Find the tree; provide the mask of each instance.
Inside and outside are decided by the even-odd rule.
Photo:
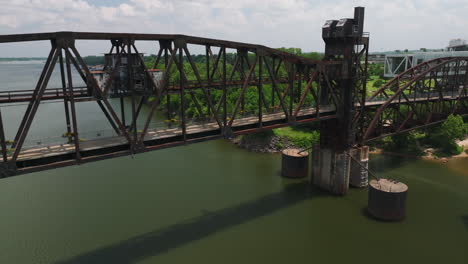
[[[375,64],[370,64],[368,67],[368,76],[377,76],[381,78],[383,78],[384,74],[384,65],[382,63],[379,63]]]
[[[461,140],[465,137],[468,132],[467,130],[467,126],[464,122],[463,118],[459,115],[455,116],[451,114],[447,119],[441,126],[441,135],[451,141],[460,140]]]
[[[385,84],[385,80],[380,79],[376,80],[373,84],[374,89],[375,88],[379,88],[381,87]]]
[[[416,132],[414,131],[410,131],[412,132],[401,133],[394,135],[391,136],[391,142],[392,142],[389,146],[385,147],[392,151],[404,152],[411,153],[416,155],[420,155],[423,154],[419,145],[418,139],[419,140],[420,139],[420,135]]]
[[[456,144],[456,140],[460,140],[464,138],[468,133],[468,125],[464,123],[462,116],[455,116],[451,114],[442,124],[436,131],[432,139],[445,155],[446,154],[450,155],[459,154],[463,149]]]

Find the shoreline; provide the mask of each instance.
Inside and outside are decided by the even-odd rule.
[[[245,149],[252,152],[261,153],[278,153],[287,148],[293,147],[298,148],[287,140],[281,138],[276,136],[272,136],[268,137],[259,137],[246,139],[241,137],[236,137],[229,140],[234,144],[240,148]],[[457,142],[458,145],[463,148],[462,153],[446,157],[438,157],[433,155],[434,149],[432,148],[427,148],[423,150],[424,155],[416,155],[408,153],[398,152],[385,151],[380,148],[376,148],[368,153],[373,154],[381,154],[397,156],[411,158],[418,158],[426,160],[430,160],[443,163],[447,163],[451,159],[464,158],[468,158],[468,153],[465,151],[468,150],[468,137],[463,140]]]
[[[468,137],[463,140],[459,141],[457,141],[457,145],[463,148],[463,151],[459,154],[446,157],[438,157],[434,155],[433,156],[434,149],[432,148],[428,148],[424,149],[424,155],[417,155],[406,153],[395,152],[391,152],[385,151],[379,148],[377,148],[373,151],[369,151],[370,154],[383,154],[403,157],[414,158],[418,158],[426,160],[429,160],[437,162],[446,163],[450,160],[453,159],[464,158],[468,158],[468,153],[465,151],[468,150]]]

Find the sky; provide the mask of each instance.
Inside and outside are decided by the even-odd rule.
[[[353,18],[353,6],[365,6],[365,31],[370,33],[370,51],[384,51],[400,49],[439,48],[446,47],[450,39],[459,38],[468,39],[468,0],[288,0],[104,0],[0,0],[0,35],[9,34],[63,31],[109,32],[172,34],[182,34],[260,44],[274,48],[283,47],[295,47],[307,52],[312,51],[323,52],[324,44],[321,38],[321,27],[327,19]],[[51,45],[46,42],[30,43],[0,44],[0,57],[13,57],[46,56]],[[104,53],[108,50],[109,42],[77,42],[82,55],[95,55]],[[157,53],[156,48],[150,43],[137,43],[140,52]]]

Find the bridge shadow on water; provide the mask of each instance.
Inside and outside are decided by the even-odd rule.
[[[468,215],[462,215],[461,218],[464,224],[466,229],[468,230]]]
[[[202,216],[194,218],[183,223],[179,223],[141,235],[104,247],[61,261],[55,263],[58,264],[95,264],[109,263],[118,264],[127,264],[134,263],[143,259],[161,254],[194,241],[201,239],[215,233],[239,224],[264,216],[306,200],[316,197],[330,195],[325,192],[311,186],[306,182],[287,185],[281,192],[279,192],[267,195],[255,200],[244,203],[231,207],[208,213]]]

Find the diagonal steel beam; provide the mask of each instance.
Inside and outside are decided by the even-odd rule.
[[[198,113],[202,116],[204,115],[203,112],[202,108],[193,90],[194,89],[188,89],[189,94],[192,99],[192,100],[194,103]],[[185,71],[183,67],[183,63],[179,63],[179,60],[176,58],[174,58],[174,61],[179,71],[180,78],[183,79],[184,83],[188,83],[188,80],[186,76]],[[182,88],[179,84],[179,89],[183,89]]]
[[[100,90],[96,80],[95,79],[91,74],[88,67],[83,60],[76,47],[72,46],[73,47],[70,47],[76,58],[76,59],[85,72],[87,76],[89,76],[91,84],[92,87],[97,94],[98,99],[101,99],[113,118],[116,123],[120,129],[120,130],[124,135],[130,145],[132,145],[132,141],[129,134],[127,130],[120,120],[112,107],[108,101],[103,95],[102,91]],[[71,60],[74,64],[78,64],[77,63],[72,55],[68,49],[65,49]],[[79,70],[79,68],[76,69]]]
[[[212,110],[214,117],[220,128],[222,128],[222,124],[218,118],[218,112],[214,107],[211,99],[206,88],[201,79],[200,75],[196,66],[187,47],[185,45],[184,50],[186,55],[192,68],[197,79],[197,80],[201,86],[210,109]]]
[[[232,82],[236,71],[239,63],[239,56],[236,56],[235,59],[233,66],[233,67],[229,76],[230,76],[229,79],[230,82]]]
[[[5,137],[4,127],[2,117],[1,108],[0,110],[0,142],[2,154],[3,162],[7,162],[8,161],[7,150],[6,142]]]
[[[294,117],[297,117],[299,111],[302,106],[305,99],[309,90],[312,85],[313,82],[317,75],[318,71],[315,71],[314,73],[307,84],[305,88],[298,104],[294,112]],[[311,93],[312,93],[315,100],[317,100],[317,96],[316,95],[313,91],[313,89],[311,89]]]
[[[34,101],[38,94],[39,89],[42,84],[48,70],[51,64],[51,61],[56,50],[55,44],[53,44],[53,46],[49,53],[47,59],[40,76],[33,93],[32,98],[32,99],[29,103],[24,116],[20,124],[20,125],[13,142],[12,148],[15,148],[20,136],[22,132],[23,134],[24,127],[28,118],[34,103]]]
[[[118,70],[120,65],[121,65],[121,61],[122,53],[119,52],[117,56],[117,61],[109,76],[109,78],[104,85],[103,89],[103,96],[105,96],[107,97],[109,90],[112,84],[116,74]]]
[[[162,49],[161,46],[158,52],[157,57],[154,64],[152,68],[155,69],[157,68],[157,66],[159,63],[161,59],[163,51],[163,47]]]
[[[246,89],[253,74],[254,69],[258,59],[258,54],[257,56],[256,54],[255,59],[251,67],[250,68],[248,75],[244,82],[243,86],[238,99],[236,102],[231,118],[229,121],[228,126],[231,127],[232,127],[233,122],[237,113],[239,106],[241,102]]]
[[[161,91],[166,90],[167,90],[167,87],[170,75],[170,69],[176,55],[176,49],[173,49],[165,70],[163,74],[163,81],[161,85],[161,89],[155,89],[155,98],[152,102],[150,109],[150,111],[145,122],[145,124],[141,134],[139,142],[142,144],[144,141],[144,137],[145,137],[149,127],[149,125],[153,116],[154,112],[158,106],[160,102],[163,92]]]
[[[264,63],[269,74],[272,82],[272,87],[273,89],[276,93],[280,101],[280,104],[283,109],[285,115],[287,120],[289,120],[289,114],[283,100],[281,96],[281,94],[277,87],[277,81],[275,76],[267,61],[265,57],[264,58]]]
[[[215,62],[214,56],[212,52],[211,47],[209,47],[208,52],[209,50],[210,57],[213,63],[213,67],[214,67],[211,74],[207,77],[211,80],[213,80],[213,75],[214,77],[215,71],[217,73],[220,79],[222,79],[222,76],[219,70],[219,67],[218,67],[222,52],[222,48],[220,48],[218,55]]]
[[[55,66],[59,56],[58,48],[54,47],[53,55],[47,68],[45,73],[44,78],[37,89],[37,96],[31,100],[31,104],[30,113],[26,112],[24,118],[25,119],[23,132],[21,132],[14,152],[12,158],[12,162],[16,162],[24,142],[36,113],[43,95]]]

